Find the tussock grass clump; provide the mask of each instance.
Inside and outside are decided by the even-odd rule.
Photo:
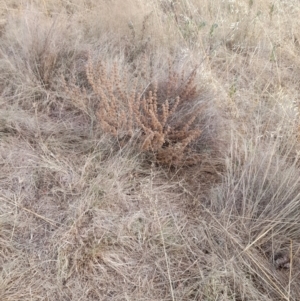
[[[299,283],[299,261],[300,235],[298,222],[300,218],[300,175],[298,166],[298,158],[291,159],[292,150],[290,145],[282,146],[283,140],[280,135],[270,137],[264,137],[257,132],[256,139],[250,139],[246,140],[235,131],[232,138],[231,150],[227,160],[228,165],[221,184],[213,189],[210,211],[215,217],[215,227],[226,236],[219,238],[219,244],[226,244],[226,257],[244,267],[243,273],[250,275],[254,284],[261,293],[270,296],[272,300],[296,300],[299,293],[296,283]],[[284,135],[290,135],[286,131]],[[286,149],[283,153],[282,148]]]
[[[14,101],[18,100],[21,107],[28,109],[33,109],[33,103],[37,103],[39,111],[55,101],[55,96],[60,79],[59,76],[62,73],[68,73],[79,52],[78,48],[73,45],[77,43],[79,38],[75,28],[70,30],[70,21],[64,16],[51,17],[33,6],[28,5],[28,9],[22,10],[18,13],[12,13],[8,16],[6,29],[1,38],[0,53],[1,51],[0,64],[1,75],[0,80],[2,95]],[[16,95],[20,97],[13,97]]]

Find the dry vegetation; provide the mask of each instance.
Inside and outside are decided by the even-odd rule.
[[[220,301],[281,300],[300,300],[300,177],[299,146],[300,4],[298,0],[279,1],[225,0],[144,1],[130,0],[73,0],[23,1],[1,0],[0,6],[0,301],[31,300],[216,300]]]

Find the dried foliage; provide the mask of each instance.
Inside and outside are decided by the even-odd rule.
[[[86,68],[86,73],[88,82],[99,101],[99,108],[97,112],[98,119],[104,132],[111,134],[120,141],[122,147],[132,138],[138,136],[138,143],[140,151],[150,152],[154,153],[156,160],[160,163],[169,165],[192,164],[197,161],[197,156],[191,153],[190,143],[196,139],[201,135],[201,130],[195,127],[195,121],[202,109],[201,105],[191,112],[185,113],[179,118],[178,116],[197,95],[197,88],[195,83],[196,75],[196,68],[187,77],[174,71],[174,64],[169,63],[169,69],[167,81],[161,81],[160,86],[152,77],[153,71],[147,69],[145,59],[144,59],[140,69],[139,74],[130,84],[130,75],[125,71],[122,74],[115,63],[110,71],[107,66],[100,60],[95,65],[90,56]],[[147,76],[148,74],[150,83],[146,89],[142,89],[139,79]]]
[[[222,301],[277,300],[300,300],[300,205],[300,191],[298,117],[300,62],[299,57],[300,26],[299,19],[300,1],[236,1],[174,1],[108,0],[46,1],[5,1],[0,6],[0,170],[0,301],[122,300],[215,300]],[[196,72],[182,73],[171,61],[168,69],[165,65],[166,53],[172,53],[178,62],[201,62],[202,74],[211,89],[218,91],[208,107],[200,108],[207,95],[196,88]],[[202,157],[200,164],[167,172],[155,164],[145,165],[142,157],[149,157],[166,164],[187,164],[199,159],[200,153]],[[155,53],[161,60],[141,61],[143,54]],[[135,156],[134,147],[146,152],[147,156]],[[124,147],[114,153],[115,141]],[[88,48],[95,51],[88,57]]]

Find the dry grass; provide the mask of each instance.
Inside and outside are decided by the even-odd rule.
[[[300,38],[299,1],[215,1],[138,1],[134,0],[118,1],[25,1],[3,0],[0,6],[0,300],[219,300],[299,300],[300,237],[299,228],[300,168],[299,159],[299,44]]]

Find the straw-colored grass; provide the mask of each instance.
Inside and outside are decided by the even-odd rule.
[[[29,300],[223,300],[299,300],[300,241],[299,87],[300,63],[299,57],[300,25],[299,19],[300,5],[297,0],[267,2],[242,0],[126,1],[89,1],[77,0],[25,1],[3,0],[0,6],[0,301]]]

